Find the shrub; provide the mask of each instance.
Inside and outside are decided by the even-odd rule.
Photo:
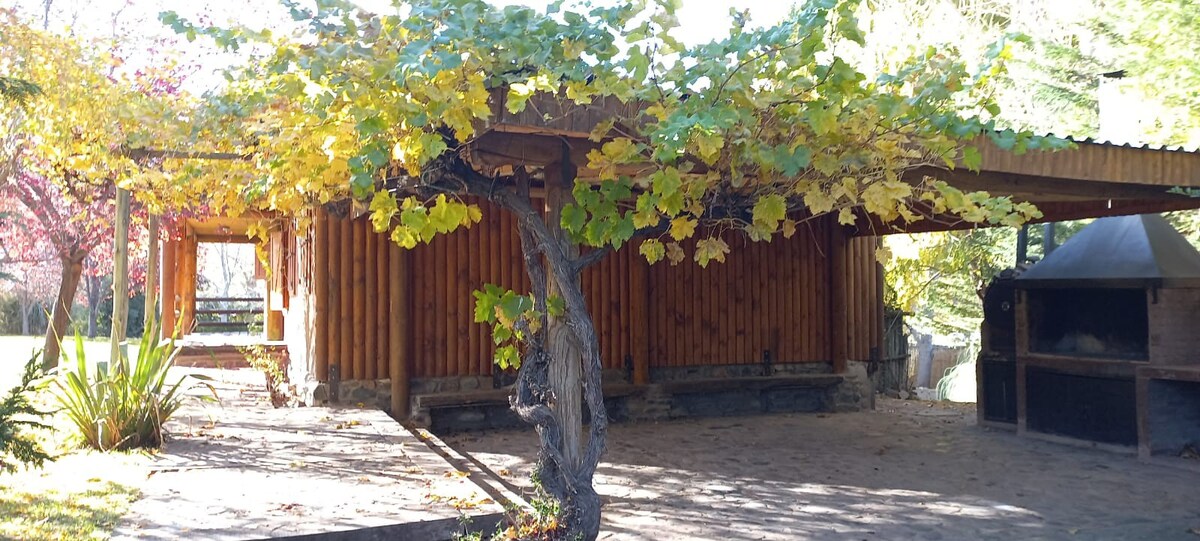
[[[40,467],[48,460],[53,460],[42,448],[39,442],[26,429],[50,428],[38,420],[49,413],[38,410],[29,399],[40,387],[40,353],[34,353],[26,363],[19,385],[13,388],[0,402],[0,472],[14,472],[18,465]]]
[[[76,333],[76,362],[73,370],[63,372],[57,380],[57,398],[85,446],[106,451],[162,446],[164,433],[163,425],[178,409],[187,397],[184,393],[191,388],[183,385],[190,376],[212,393],[201,398],[215,398],[215,390],[207,382],[209,378],[198,375],[184,376],[169,384],[168,374],[177,354],[173,338],[155,343],[159,325],[156,321],[142,336],[136,361],[132,364],[123,354],[106,370],[98,370],[92,375],[85,358],[82,338]],[[69,360],[64,353],[63,367],[70,365]]]
[[[263,373],[265,378],[265,387],[269,394],[272,405],[277,408],[287,406],[293,402],[294,394],[291,390],[289,378],[286,371],[286,363],[283,357],[260,345],[251,345],[241,350],[251,368],[255,369]]]

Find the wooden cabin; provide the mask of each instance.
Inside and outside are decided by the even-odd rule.
[[[766,244],[731,238],[732,252],[724,264],[647,265],[634,248],[626,247],[586,271],[582,282],[596,325],[605,365],[605,387],[613,417],[637,419],[769,411],[818,411],[872,407],[871,377],[884,337],[883,272],[876,258],[877,235],[973,227],[958,220],[928,220],[905,225],[887,224],[863,218],[853,227],[838,226],[831,216],[808,220],[793,238]],[[490,282],[520,290],[528,288],[513,217],[484,203],[484,222],[408,251],[371,230],[368,218],[349,210],[317,209],[313,227],[299,238],[283,227],[271,238],[267,336],[285,342],[292,379],[307,402],[375,403],[424,424],[466,427],[504,425],[510,374],[501,373],[492,362],[494,347],[487,326],[473,322],[473,291]],[[1172,187],[1200,188],[1200,154],[1082,142],[1076,150],[1015,155],[984,143],[982,172],[922,170],[959,187],[1035,202],[1049,221],[1198,208],[1200,200],[1171,191]],[[567,141],[580,157],[596,144],[587,140],[591,125],[561,114],[549,125],[525,115],[508,115],[500,103],[497,124],[486,127],[467,150],[482,172],[506,165],[546,167],[555,154],[537,151]],[[204,224],[192,224],[179,241],[168,242],[163,253],[163,317],[188,319],[194,312],[195,240]]]

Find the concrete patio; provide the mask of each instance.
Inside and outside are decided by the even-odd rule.
[[[372,539],[376,537],[346,533],[373,527],[373,533],[414,538],[447,538],[463,514],[494,522],[502,507],[462,472],[409,431],[378,410],[363,408],[272,408],[260,383],[263,375],[253,370],[192,370],[215,378],[221,404],[189,404],[170,425],[173,436],[166,448],[149,462],[146,479],[139,487],[141,496],[117,527],[113,540],[238,540],[323,534],[325,539]]]
[[[789,414],[685,420],[664,423],[615,425],[610,428],[608,451],[595,479],[606,504],[603,540],[753,539],[770,540],[1111,540],[1200,540],[1200,473],[1140,463],[1130,456],[1018,438],[1012,433],[976,427],[973,407],[884,399],[876,411],[844,414]],[[536,437],[528,431],[499,431],[451,435],[443,440],[518,484],[527,484]]]

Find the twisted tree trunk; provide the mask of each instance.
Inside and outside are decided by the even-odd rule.
[[[569,160],[569,150],[564,142],[561,162],[544,168],[547,206],[544,214],[532,205],[529,176],[520,168],[511,179],[516,187],[498,187],[494,178],[483,176],[458,157],[449,156],[439,165],[426,168],[438,174],[420,179],[425,186],[449,192],[464,192],[488,199],[516,216],[525,267],[531,282],[535,310],[544,315],[535,333],[527,327],[521,329],[528,339],[514,392],[510,399],[511,408],[522,420],[534,426],[539,438],[539,453],[534,478],[547,495],[559,502],[566,538],[593,540],[600,534],[601,500],[591,484],[605,447],[608,421],[601,386],[601,360],[597,336],[581,289],[580,274],[585,267],[600,260],[607,251],[600,249],[580,257],[578,247],[561,227],[560,216],[564,206],[573,202],[572,193],[576,170]],[[548,300],[552,294],[561,298],[564,311],[552,320],[547,315]],[[588,407],[588,434],[583,438],[582,403]]]

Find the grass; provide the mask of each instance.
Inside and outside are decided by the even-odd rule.
[[[109,538],[118,521],[139,495],[135,488],[140,474],[136,465],[146,457],[140,454],[77,452],[60,458],[41,470],[28,470],[9,475],[0,475],[0,539],[29,541],[54,540],[96,540]]]
[[[24,363],[33,351],[41,349],[44,343],[44,337],[39,336],[0,335],[0,393],[6,392],[19,382],[20,373]],[[89,339],[85,338],[85,356],[92,361],[109,358],[110,344],[105,336],[104,338]],[[67,345],[63,349],[74,362],[74,355],[73,336],[66,341]],[[136,356],[136,339],[132,339],[130,347],[129,356]]]
[[[82,540],[107,539],[118,521],[138,495],[136,488],[145,472],[137,466],[147,460],[147,455],[138,453],[103,453],[70,449],[68,445],[70,430],[57,418],[51,422],[60,430],[38,434],[44,445],[57,459],[40,470],[25,470],[12,474],[0,474],[0,540]],[[19,383],[22,366],[33,351],[42,348],[43,338],[39,336],[0,336],[0,394]],[[109,341],[102,339],[85,340],[85,355],[89,360],[108,359]],[[42,406],[55,408],[49,396],[43,395],[36,400]],[[68,343],[64,349],[74,363],[74,346]],[[130,355],[136,355],[136,348],[131,348]]]

